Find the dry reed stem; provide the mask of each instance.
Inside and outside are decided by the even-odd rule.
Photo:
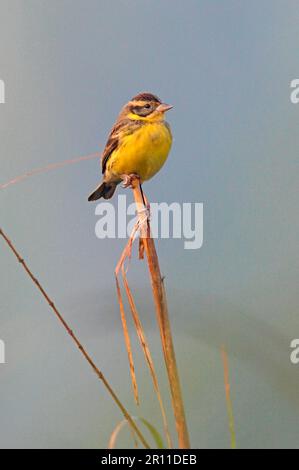
[[[136,404],[139,405],[139,398],[137,382],[136,377],[134,364],[130,338],[128,330],[127,323],[125,315],[125,311],[122,299],[120,287],[119,282],[116,275],[116,283],[117,293],[120,310],[121,319],[123,328],[125,343],[128,356],[130,371],[134,397]]]
[[[139,399],[137,382],[136,378],[135,369],[132,350],[131,344],[125,313],[118,277],[119,272],[124,263],[127,257],[129,260],[131,257],[132,244],[136,233],[138,229],[138,224],[136,224],[132,232],[128,242],[124,249],[117,265],[115,269],[115,275],[117,294],[123,330],[124,334],[125,344],[127,352],[129,363],[132,384],[134,397],[136,404],[139,405]]]
[[[144,223],[143,213],[146,209],[144,205],[144,198],[138,177],[132,181],[134,198],[138,209],[142,207],[142,211],[139,210],[139,217],[142,242],[147,258],[154,300],[164,356],[167,371],[176,426],[178,437],[179,448],[190,448],[190,444],[189,437],[185,415],[179,376],[176,361],[168,312],[165,290],[163,280],[161,274],[157,255],[153,238],[151,236],[149,219]]]
[[[232,403],[230,393],[229,370],[228,362],[228,358],[226,350],[224,346],[222,346],[221,351],[223,364],[224,374],[224,379],[226,399],[228,417],[231,442],[231,447],[232,449],[236,449],[236,437],[234,420]]]
[[[114,401],[121,411],[125,418],[144,446],[146,448],[150,448],[146,440],[127,410],[118,397],[103,374],[98,368],[89,355],[77,337],[73,332],[56,307],[53,301],[41,285],[37,278],[34,275],[11,241],[0,227],[0,234],[3,238],[20,263],[49,305],[58,319],[71,337],[79,349],[98,377],[102,382]]]
[[[117,424],[115,428],[111,434],[108,445],[108,449],[114,449],[116,445],[116,441],[119,434],[123,427],[127,424],[127,420],[124,419]],[[138,446],[138,442],[135,437],[135,435],[136,434],[132,433],[132,438],[133,436],[135,448],[139,447]]]
[[[135,235],[140,227],[140,221],[138,221],[134,227],[128,242],[115,269],[115,274],[118,298],[125,339],[129,361],[130,368],[133,385],[133,390],[137,387],[135,374],[131,347],[130,343],[122,298],[118,278],[119,271],[121,271],[126,293],[136,330],[147,364],[149,368],[155,390],[161,411],[164,429],[169,448],[173,447],[164,406],[158,383],[158,381],[150,351],[141,321],[126,277],[126,270],[124,266],[126,259],[131,260],[132,245]],[[142,245],[140,242],[139,247],[139,258]],[[143,220],[146,221],[146,216]]]
[[[173,447],[168,425],[166,414],[159,386],[157,377],[149,347],[147,339],[145,335],[144,331],[134,300],[132,293],[130,289],[124,269],[122,269],[123,280],[132,315],[137,333],[139,340],[145,356],[146,361],[148,365],[157,397],[159,404],[162,416],[163,424],[166,437],[169,448]]]
[[[23,180],[35,175],[47,172],[55,169],[64,167],[73,164],[83,161],[92,159],[100,157],[100,153],[96,152],[91,154],[71,159],[56,163],[50,164],[44,167],[34,169],[25,173],[25,174],[18,176],[7,182],[0,185],[0,189],[4,189],[11,185],[21,182]]]

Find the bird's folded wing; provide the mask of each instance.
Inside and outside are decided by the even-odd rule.
[[[126,135],[132,134],[136,129],[140,128],[140,124],[142,126],[145,122],[137,120],[133,121],[129,119],[123,119],[120,121],[116,122],[111,131],[108,138],[106,145],[103,151],[101,159],[102,163],[102,173],[104,174],[106,169],[107,163],[112,153],[118,148],[121,143],[121,139]]]

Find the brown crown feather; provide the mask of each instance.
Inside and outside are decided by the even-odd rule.
[[[142,92],[144,93],[139,93],[139,94],[133,97],[131,101],[149,101],[159,103],[161,103],[161,101],[157,96],[147,92]]]

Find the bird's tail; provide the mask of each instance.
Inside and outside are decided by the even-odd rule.
[[[113,195],[115,191],[116,187],[116,183],[110,183],[103,181],[90,195],[88,198],[88,201],[94,201],[99,199],[102,197],[105,199],[110,199]]]

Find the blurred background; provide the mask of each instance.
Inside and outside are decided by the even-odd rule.
[[[160,174],[144,186],[150,201],[204,202],[204,241],[201,250],[185,250],[182,240],[157,240],[157,248],[166,285],[192,446],[198,448],[230,447],[220,348],[224,343],[229,355],[231,391],[236,424],[237,447],[249,448],[298,447],[299,393],[299,367],[290,363],[290,340],[299,337],[298,306],[298,189],[299,107],[290,102],[290,81],[299,77],[298,47],[299,13],[297,0],[254,0],[250,2],[198,0],[179,1],[121,0],[0,0],[0,77],[6,84],[6,103],[0,106],[1,184],[32,169],[101,150],[121,106],[139,91],[151,91],[176,107],[167,115],[175,137],[170,157]],[[114,282],[113,272],[125,241],[95,238],[95,205],[87,202],[87,196],[100,180],[99,161],[91,160],[25,180],[0,192],[1,224],[131,412],[146,417],[162,431],[159,409],[132,325],[132,337],[141,396],[140,411],[134,404]],[[114,427],[122,418],[114,403],[2,240],[0,244],[1,288],[0,337],[6,344],[6,364],[0,364],[0,447],[5,448],[105,448]],[[149,339],[166,401],[167,385],[146,266],[137,260],[136,249],[128,275]],[[122,431],[118,446],[132,446],[129,431]]]

